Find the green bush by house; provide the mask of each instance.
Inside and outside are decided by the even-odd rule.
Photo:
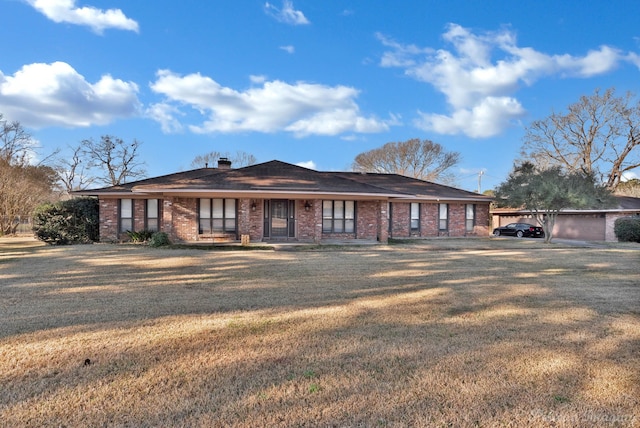
[[[640,217],[636,216],[637,217],[627,217],[619,218],[615,221],[614,226],[614,232],[619,242],[640,242]]]
[[[89,198],[78,198],[58,202],[53,204],[43,204],[35,210],[33,222],[33,229],[37,238],[52,245],[83,244],[99,241],[99,203],[97,199]]]

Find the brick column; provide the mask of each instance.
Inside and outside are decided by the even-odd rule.
[[[173,197],[169,198],[166,198],[162,200],[163,205],[161,211],[160,230],[168,235],[170,240],[175,240],[176,238],[173,233],[173,221],[172,223],[173,213],[172,209],[173,205]]]
[[[99,221],[100,225],[99,234],[101,242],[113,242],[118,241],[118,199],[99,199]]]
[[[388,235],[389,226],[387,208],[387,201],[382,200],[378,202],[378,241],[382,243],[388,243],[389,233]]]

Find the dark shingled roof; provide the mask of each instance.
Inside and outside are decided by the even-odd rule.
[[[277,192],[339,194],[362,194],[401,198],[415,198],[437,200],[470,200],[490,202],[492,198],[468,191],[394,174],[357,173],[351,172],[321,172],[274,160],[267,162],[236,169],[204,168],[142,180],[118,186],[78,192],[87,195],[107,195],[111,193],[141,192],[145,193],[164,192],[178,193],[182,191],[192,192],[214,190],[242,192]]]

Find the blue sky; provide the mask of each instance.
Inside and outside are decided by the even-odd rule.
[[[261,162],[276,159],[321,170],[348,170],[356,155],[389,142],[413,138],[430,139],[463,156],[456,173],[459,187],[476,191],[481,170],[483,191],[504,181],[520,151],[525,127],[533,120],[546,117],[600,88],[615,87],[619,96],[627,91],[640,92],[640,2],[633,0],[607,1],[505,1],[269,0],[200,1],[0,0],[2,12],[0,70],[0,111],[7,119],[20,121],[40,144],[40,156],[106,134],[142,142],[141,155],[149,177],[189,169],[193,157],[213,151],[251,153]]]

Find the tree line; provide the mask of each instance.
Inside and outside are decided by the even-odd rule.
[[[614,88],[603,91],[597,90],[591,95],[582,97],[563,112],[554,112],[545,118],[533,121],[525,130],[520,159],[515,160],[512,173],[495,191],[497,205],[530,208],[532,199],[538,201],[535,210],[544,214],[548,226],[558,209],[587,207],[606,200],[600,190],[640,197],[640,180],[623,181],[623,176],[640,166],[640,102],[634,100],[634,94],[616,95]],[[36,144],[19,122],[6,120],[0,112],[0,234],[14,234],[18,217],[30,215],[39,203],[60,199],[74,191],[99,186],[114,186],[145,177],[144,163],[140,159],[141,141],[126,142],[118,137],[104,135],[98,140],[86,139],[69,148],[71,155],[65,158],[56,153],[35,164]],[[461,153],[446,150],[443,146],[430,140],[414,138],[401,142],[388,142],[381,147],[358,154],[351,167],[353,171],[380,173],[394,173],[454,186],[457,178],[453,168],[461,162]],[[234,167],[248,166],[257,162],[253,155],[240,151],[234,153],[214,151],[194,157],[191,167],[196,168],[213,167],[220,157],[230,158]],[[575,188],[596,196],[595,199],[568,197],[557,199],[561,180],[573,183]],[[533,190],[554,193],[556,198],[533,197]],[[542,205],[554,205],[555,211],[541,210]],[[575,183],[581,178],[587,183],[586,187]],[[540,181],[545,176],[550,182]]]

